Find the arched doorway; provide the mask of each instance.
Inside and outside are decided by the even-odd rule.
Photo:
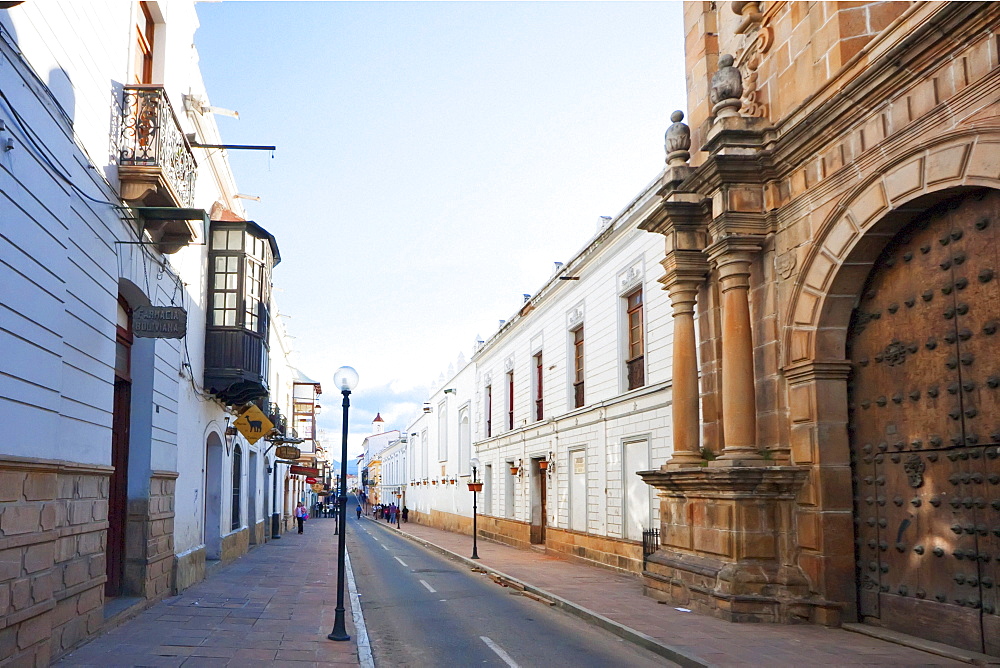
[[[214,431],[209,434],[206,444],[204,530],[204,541],[206,549],[206,559],[213,560],[221,559],[222,543],[221,517],[222,501],[223,444],[220,436]]]
[[[888,244],[870,274],[853,317],[848,336],[848,353],[852,368],[849,389],[849,428],[854,487],[854,513],[859,614],[865,621],[975,651],[1000,655],[1000,351],[1000,192],[981,189],[941,202],[917,217]]]
[[[115,597],[123,593],[125,559],[128,494],[128,478],[132,390],[131,362],[133,339],[131,315],[132,311],[124,297],[119,296],[117,314],[114,389],[112,420],[112,437],[111,460],[114,470],[110,477],[108,503],[108,527],[106,543],[106,568],[105,597]]]

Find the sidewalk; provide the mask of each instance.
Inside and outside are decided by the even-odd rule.
[[[204,580],[176,596],[160,602],[130,620],[63,657],[58,666],[225,666],[286,665],[295,667],[360,665],[349,588],[345,585],[345,614],[350,641],[336,642],[327,639],[334,622],[337,593],[336,538],[333,519],[317,518],[306,521],[305,534],[285,533],[281,539],[265,543],[230,564],[218,568]]]
[[[472,537],[410,523],[401,525],[401,532],[415,541],[447,553],[525,586],[528,591],[551,601],[568,612],[580,616],[684,666],[725,666],[748,665],[786,666],[821,665],[967,665],[962,662],[847,630],[808,625],[739,624],[678,610],[644,595],[641,579],[527,550],[523,550],[483,540],[478,541],[479,561],[468,559],[472,549]],[[381,521],[386,530],[395,530],[395,526]]]

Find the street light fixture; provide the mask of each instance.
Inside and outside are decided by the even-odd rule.
[[[477,496],[483,487],[483,483],[478,480],[477,472],[481,462],[477,458],[473,458],[470,463],[472,468],[472,481],[468,483],[469,488],[473,493],[474,500],[473,507],[473,548],[472,559],[479,559],[477,547]]]
[[[345,574],[346,534],[346,495],[348,418],[350,405],[349,396],[359,380],[358,374],[351,366],[343,366],[334,373],[334,385],[340,389],[343,396],[341,471],[341,480],[338,503],[341,520],[338,527],[338,563],[337,586],[337,602],[334,626],[327,639],[336,641],[345,641],[351,639],[346,630],[344,598]]]

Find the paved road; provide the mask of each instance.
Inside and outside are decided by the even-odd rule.
[[[376,666],[565,666],[659,666],[674,665],[609,633],[537,601],[517,595],[464,565],[398,536],[386,522],[358,521],[352,517],[348,527],[348,545]]]

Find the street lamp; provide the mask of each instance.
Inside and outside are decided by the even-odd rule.
[[[344,598],[345,574],[346,534],[346,494],[348,418],[350,402],[349,397],[353,388],[357,385],[359,378],[358,374],[352,367],[342,366],[334,373],[334,385],[340,389],[343,396],[341,471],[341,481],[339,493],[339,506],[340,520],[338,528],[338,563],[337,586],[337,602],[334,626],[327,639],[336,641],[345,641],[351,638],[346,632]]]
[[[480,465],[478,458],[474,458],[470,461],[472,469],[472,481],[468,483],[469,490],[473,492],[474,501],[473,506],[473,548],[472,559],[479,559],[477,547],[477,496],[483,487],[483,483],[477,480],[477,472]]]

